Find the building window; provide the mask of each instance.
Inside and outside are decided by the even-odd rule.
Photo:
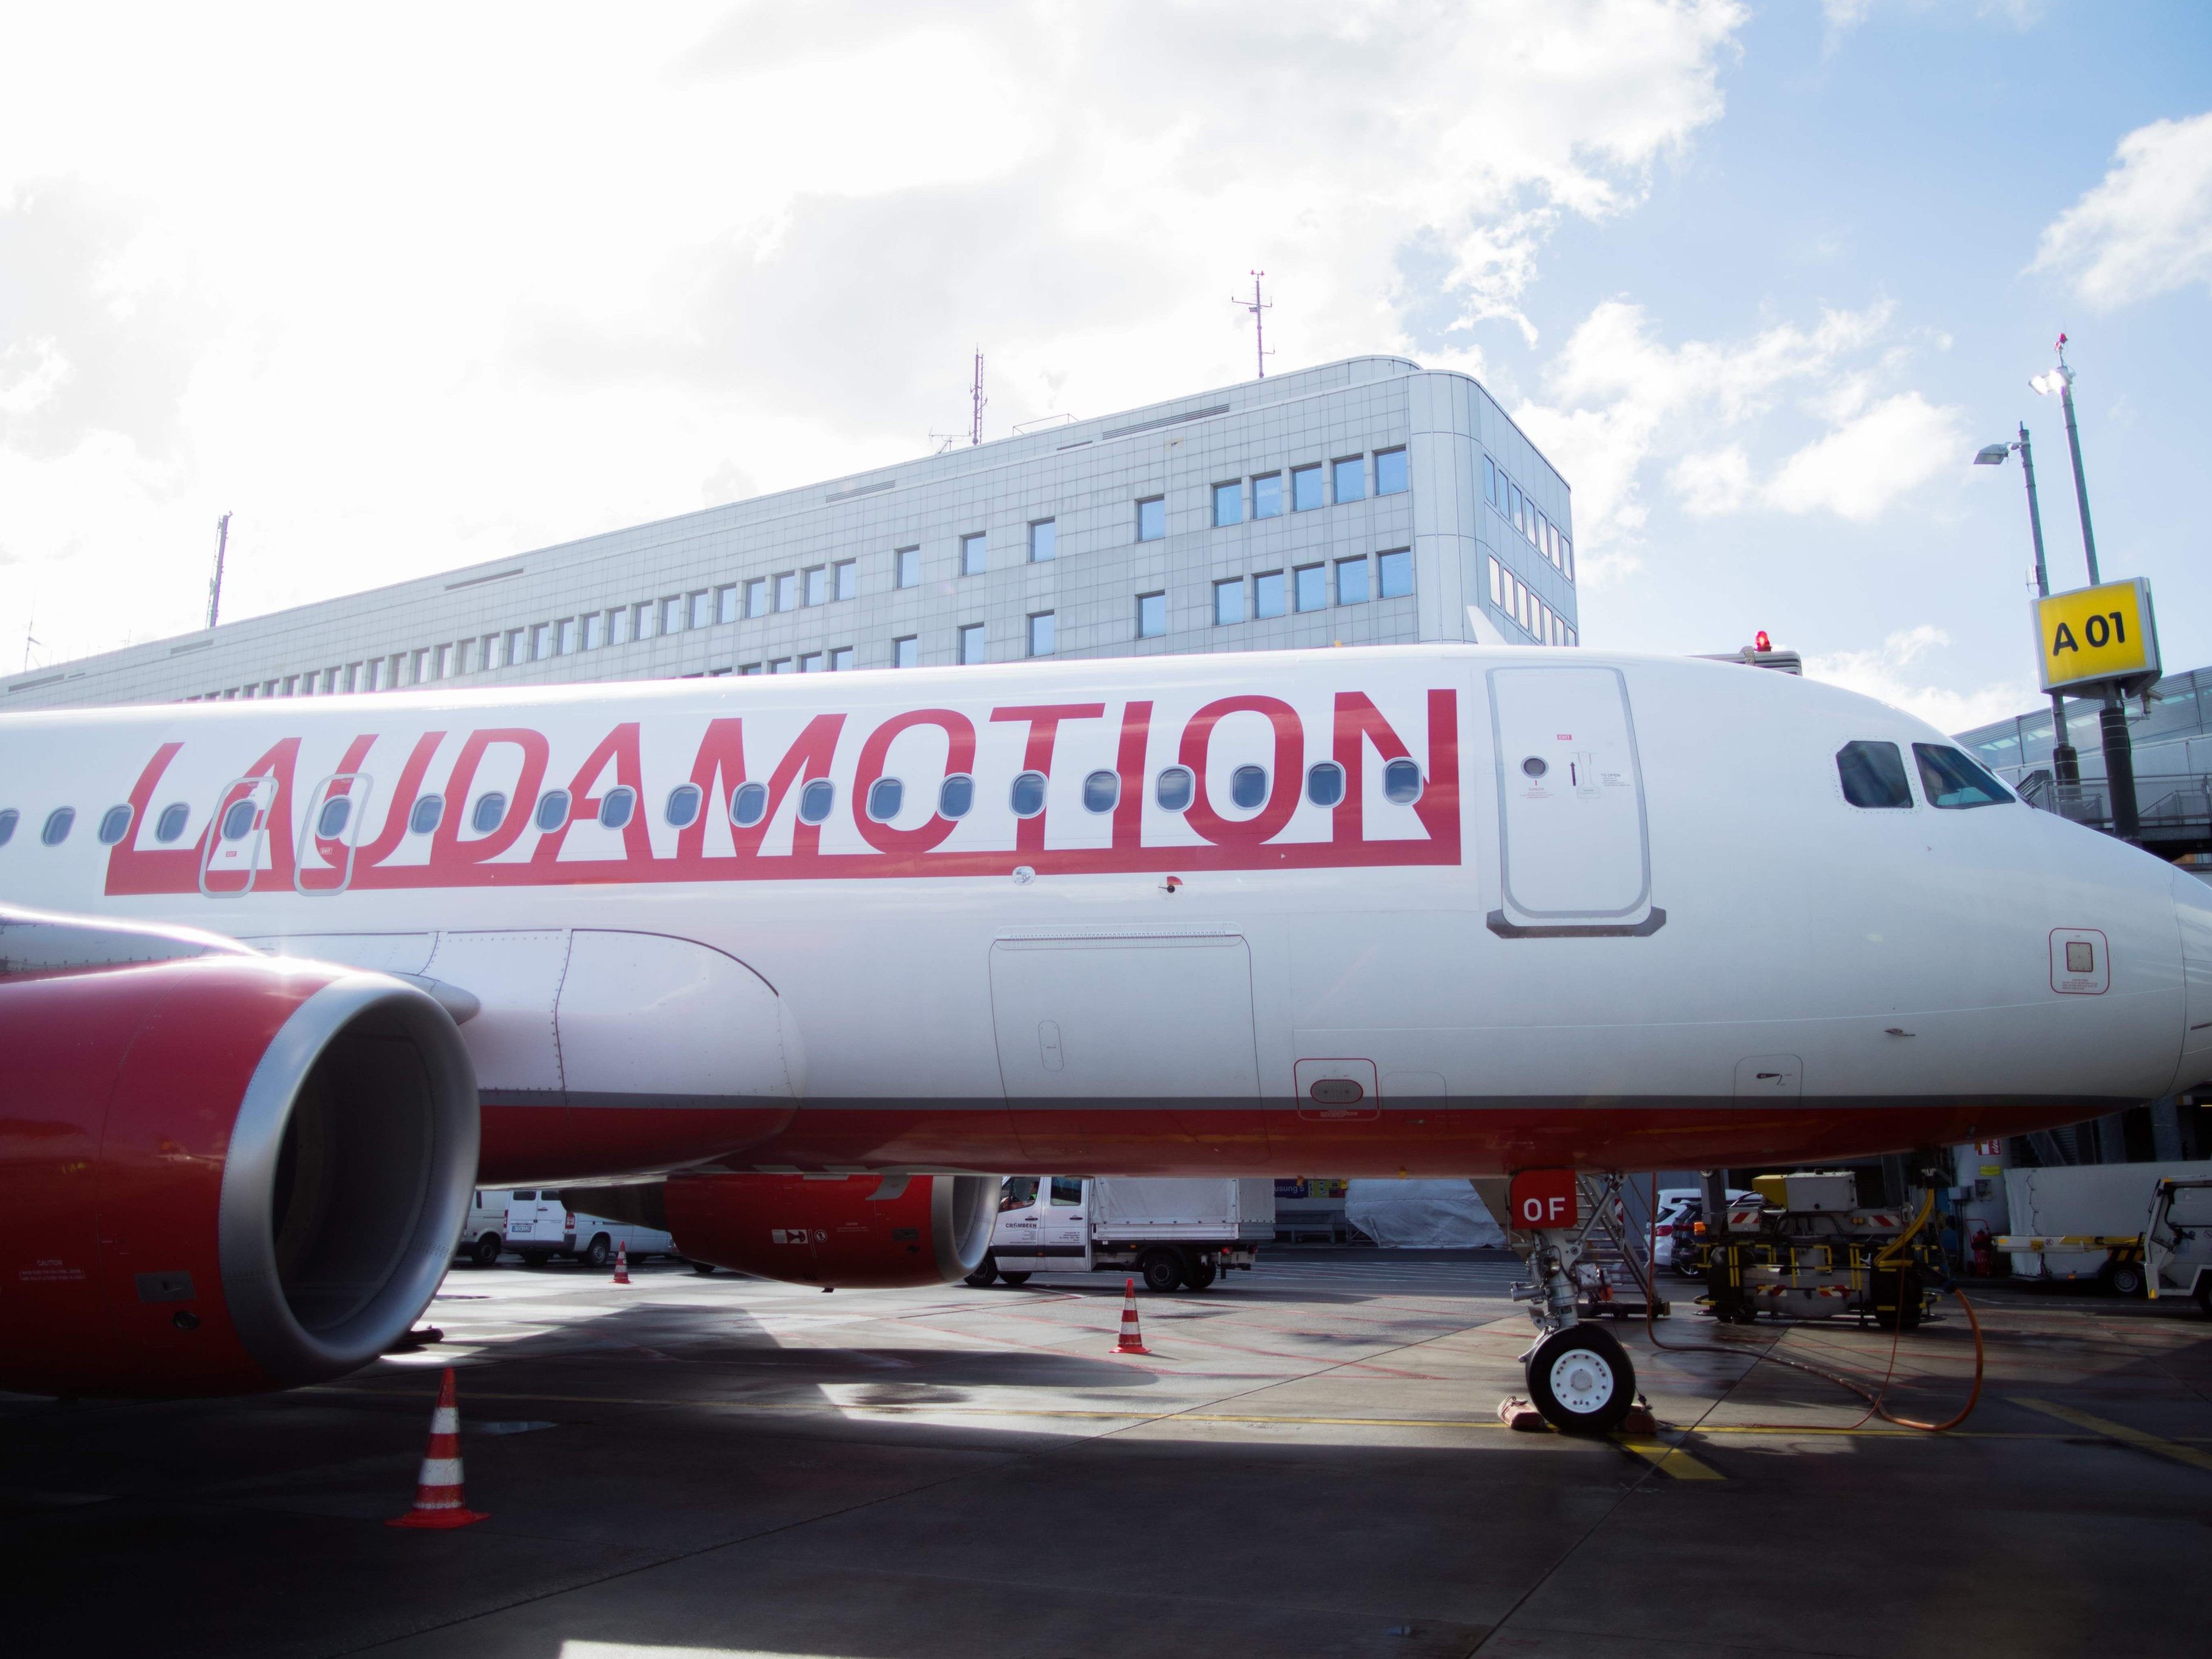
[[[1139,543],[1162,539],[1165,534],[1164,496],[1141,499],[1136,504],[1136,538]]]
[[[792,659],[787,658],[772,659],[768,663],[767,671],[770,675],[786,674],[792,672]]]
[[[1525,500],[1517,486],[1512,483],[1509,478],[1506,487],[1508,506],[1507,516],[1516,530],[1523,530],[1525,526]]]
[[[1252,481],[1252,518],[1256,520],[1281,515],[1285,510],[1282,475],[1279,471],[1255,477]]]
[[[1319,464],[1291,469],[1293,511],[1306,511],[1322,507],[1324,504],[1323,470]]]
[[[918,665],[918,639],[915,636],[901,636],[894,639],[891,643],[891,665],[896,668],[912,668]]]
[[[1575,580],[1575,571],[1571,544],[1568,537],[1562,533],[1559,538],[1561,568],[1570,582]]]
[[[1293,571],[1296,608],[1301,612],[1325,610],[1328,604],[1327,568],[1322,564],[1317,563],[1297,568]]]
[[[719,586],[714,592],[714,617],[717,623],[724,624],[732,623],[739,619],[739,599],[738,590],[735,583]]]
[[[832,564],[832,592],[834,599],[842,601],[857,598],[857,561],[848,559]]]
[[[1230,625],[1242,623],[1246,617],[1245,584],[1242,577],[1217,580],[1213,585],[1213,619],[1216,625]]]
[[[1034,658],[1049,656],[1055,653],[1055,615],[1052,611],[1030,614],[1028,618],[1028,656]]]
[[[1385,599],[1410,595],[1413,588],[1413,573],[1410,550],[1396,550],[1380,553],[1377,557],[1379,597]]]
[[[1255,593],[1254,614],[1256,619],[1269,619],[1281,617],[1285,611],[1285,583],[1284,572],[1279,570],[1260,573],[1254,578]]]
[[[828,666],[830,672],[844,672],[851,670],[853,665],[854,647],[833,647],[828,653]]]
[[[902,589],[918,586],[920,578],[920,550],[917,546],[896,550],[893,556],[894,562],[895,587]]]
[[[1029,526],[1029,557],[1031,562],[1050,562],[1056,557],[1056,520],[1048,519],[1033,522]]]
[[[556,654],[563,655],[573,654],[577,650],[579,635],[576,618],[566,617],[555,624],[556,637]]]
[[[627,643],[631,637],[632,612],[628,606],[615,609],[609,613],[610,625],[609,644],[615,645]],[[487,666],[492,665],[487,652]]]
[[[636,640],[642,641],[653,637],[658,609],[653,602],[641,602],[635,606],[634,635]]]
[[[958,629],[958,661],[963,665],[981,664],[987,660],[986,626],[982,623],[963,624]]]
[[[798,659],[798,671],[802,673],[821,672],[824,671],[824,653],[819,651],[801,653]]]
[[[1213,485],[1212,489],[1212,523],[1215,527],[1225,527],[1241,523],[1243,519],[1243,499],[1242,480]]]
[[[1486,454],[1483,463],[1486,501],[1495,508],[1500,505],[1498,473],[1493,460]]]
[[[582,644],[583,649],[589,651],[601,648],[606,642],[606,616],[605,612],[595,611],[583,617]],[[463,647],[464,658],[460,671],[465,672],[465,647]]]
[[[688,595],[689,627],[696,629],[706,628],[713,623],[714,614],[713,595],[708,590],[698,590]]]
[[[530,657],[532,660],[544,660],[550,658],[552,642],[551,629],[548,624],[536,624],[530,629]]]
[[[773,578],[775,587],[775,607],[777,612],[786,612],[797,609],[799,599],[799,578],[796,573],[780,573]]]
[[[410,667],[410,684],[422,684],[428,679],[428,648],[420,648],[412,653]],[[263,692],[264,696],[273,695],[276,682],[270,681],[264,683]]]
[[[1333,465],[1334,498],[1339,504],[1366,498],[1365,462],[1363,456],[1336,459]]]
[[[681,596],[671,596],[661,600],[660,634],[669,635],[682,631],[684,626],[684,604]]]
[[[769,614],[769,593],[767,579],[757,578],[746,580],[743,585],[743,615],[749,618],[759,617]]]
[[[804,580],[805,604],[810,606],[820,605],[829,601],[828,568],[818,566],[807,568],[802,574]]]
[[[1164,592],[1153,592],[1137,596],[1137,638],[1160,637],[1166,632],[1166,610]]]
[[[1407,459],[1405,447],[1401,447],[1376,452],[1375,457],[1376,478],[1375,492],[1378,496],[1406,492],[1408,488]]]
[[[1336,564],[1337,602],[1342,606],[1365,604],[1370,597],[1369,568],[1368,561],[1363,556],[1339,560]]]
[[[983,574],[988,564],[988,539],[986,532],[974,532],[960,537],[960,574],[964,576]]]
[[[759,675],[763,670],[763,665],[757,662],[741,665],[737,671],[739,677],[749,677]]]
[[[1503,569],[1498,559],[1493,556],[1488,558],[1488,572],[1491,599],[1493,608],[1503,611],[1505,605]]]
[[[454,658],[455,647],[450,644],[442,644],[436,648],[434,661],[434,677],[441,680],[453,677],[454,671]],[[297,677],[288,677],[283,685],[283,696],[295,695]]]

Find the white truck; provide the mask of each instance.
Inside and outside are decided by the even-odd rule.
[[[1018,1286],[1034,1273],[1110,1271],[1136,1273],[1149,1291],[1205,1290],[1224,1269],[1251,1269],[1260,1244],[1274,1237],[1274,1190],[1272,1178],[1091,1178],[1060,1176],[1005,1176],[990,1249],[967,1283],[980,1289],[998,1279]]]
[[[623,1246],[632,1262],[651,1255],[676,1256],[674,1241],[669,1233],[626,1221],[569,1211],[559,1189],[518,1189],[510,1194],[506,1211],[505,1242],[531,1266],[542,1266],[557,1255],[572,1258],[594,1267],[605,1267],[613,1261],[617,1244]]]
[[[1994,1242],[1996,1249],[2009,1253],[2015,1279],[2065,1280],[2094,1279],[2107,1292],[2129,1297],[2171,1291],[2193,1296],[2212,1315],[2212,1164],[2196,1162],[2115,1164],[2008,1170],[2005,1175],[2010,1230]]]
[[[471,1211],[456,1245],[455,1255],[480,1267],[492,1267],[503,1249],[507,1211],[513,1194],[502,1190],[477,1190],[472,1193]]]

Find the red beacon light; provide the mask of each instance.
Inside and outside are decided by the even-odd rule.
[[[1772,649],[1769,635],[1765,630],[1758,630],[1754,637],[1754,649],[1760,653],[1767,653]]]

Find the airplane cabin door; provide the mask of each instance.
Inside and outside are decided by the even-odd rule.
[[[1614,667],[1546,666],[1498,668],[1489,671],[1499,807],[1501,907],[1487,918],[1492,931],[1505,937],[1647,936],[1664,924],[1665,912],[1653,904],[1649,830],[1633,721],[1625,677]]]

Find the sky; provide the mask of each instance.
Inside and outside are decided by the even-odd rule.
[[[965,428],[970,353],[988,354],[987,438],[1053,413],[1089,416],[1250,377],[1252,320],[1229,297],[1266,270],[1273,371],[1381,351],[1478,375],[1571,482],[1585,647],[1660,652],[1727,651],[1763,629],[1825,677],[1958,729],[2034,702],[2027,513],[2018,465],[1972,467],[1975,450],[2032,428],[2055,586],[2086,580],[2061,411],[2027,386],[2067,332],[2102,572],[2152,580],[2167,667],[2212,664],[2212,571],[2199,526],[2212,348],[2212,7],[2027,0],[1473,0],[1472,3],[673,3],[646,7],[0,7],[0,672],[189,631],[202,623],[217,516],[233,514],[223,615],[232,619],[902,459]]]

